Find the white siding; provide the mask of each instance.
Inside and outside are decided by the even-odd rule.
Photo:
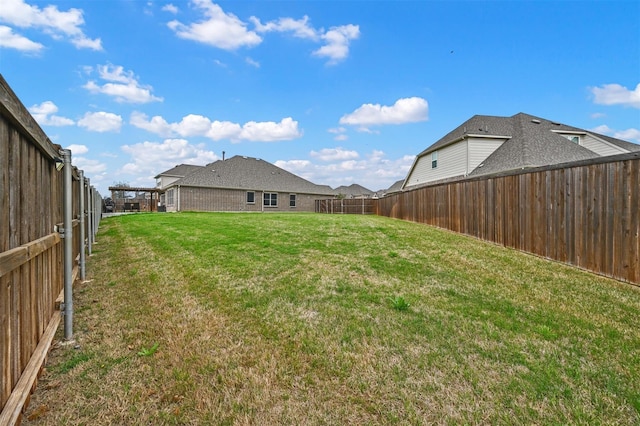
[[[504,143],[506,139],[474,138],[472,137],[468,139],[469,147],[469,164],[467,173],[471,172],[475,169],[498,148]]]
[[[588,135],[580,135],[580,142],[582,146],[592,151],[601,156],[606,156],[620,154],[629,152],[629,151],[587,134]]]
[[[161,176],[160,179],[160,189],[165,188],[171,184],[172,183],[182,178],[178,177],[173,177],[165,176]]]
[[[437,168],[432,168],[431,159],[431,153],[419,158],[408,178],[405,187],[423,184],[427,182],[463,175],[466,173],[467,159],[467,141],[464,140],[438,150],[438,163]]]

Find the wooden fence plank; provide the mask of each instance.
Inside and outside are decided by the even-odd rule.
[[[0,405],[3,407],[11,392],[13,382],[9,380],[11,372],[11,354],[13,349],[11,331],[10,308],[9,304],[11,300],[10,291],[11,284],[10,277],[0,277],[0,379]]]
[[[37,379],[42,365],[48,353],[56,331],[61,319],[61,313],[58,312],[52,317],[50,322],[38,344],[33,356],[30,360],[15,387],[14,391],[6,402],[0,416],[0,425],[13,425],[19,422],[23,407],[32,390]]]
[[[59,235],[54,230],[54,225],[63,222],[63,176],[55,168],[54,160],[59,154],[60,146],[52,144],[0,75],[0,402],[4,408],[9,399],[24,393],[17,384],[29,375],[28,366],[38,362],[38,349],[43,341],[41,337],[49,325],[55,308],[55,297],[62,289],[64,281],[63,249]],[[73,182],[73,207],[78,216],[79,180]],[[74,233],[73,253],[78,255],[81,245],[78,234]],[[75,261],[76,275],[78,267]]]
[[[567,263],[605,275],[640,285],[640,152],[584,161],[558,166],[550,166],[519,172],[508,172],[427,186],[376,200],[375,214],[416,221],[464,233]]]
[[[630,198],[629,207],[631,214],[630,233],[631,231],[630,252],[630,266],[628,280],[632,282],[640,283],[640,162],[636,161],[632,161],[630,167],[631,167],[629,188]]]
[[[19,247],[0,253],[0,277],[1,277],[19,267],[61,241],[61,239],[58,233],[53,233],[46,236],[30,242]]]

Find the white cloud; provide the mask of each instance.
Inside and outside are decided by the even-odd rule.
[[[593,132],[614,137],[615,138],[636,143],[640,143],[640,130],[635,128],[631,128],[624,130],[617,130],[613,129],[606,125],[601,125],[589,130],[593,131]]]
[[[179,123],[168,123],[163,117],[155,116],[150,119],[144,114],[139,112],[133,112],[129,122],[134,126],[165,137],[177,136],[188,137],[198,136],[206,137],[215,141],[226,139],[236,142],[243,140],[263,142],[290,140],[302,136],[302,132],[298,128],[298,122],[289,117],[283,119],[279,122],[260,122],[250,121],[241,126],[240,124],[227,121],[212,121],[208,118],[200,115],[191,114],[184,117]]]
[[[617,105],[630,106],[636,108],[640,108],[640,83],[636,86],[635,90],[630,90],[625,87],[618,84],[606,84],[599,87],[589,88],[594,96],[594,103],[605,105]]]
[[[597,113],[592,113],[590,116],[590,118],[595,119],[603,118],[607,116],[606,115],[605,113],[595,112]]]
[[[249,57],[246,57],[245,60],[246,63],[257,68],[260,68],[260,63],[256,61]]]
[[[76,155],[80,155],[88,153],[89,150],[87,146],[83,145],[72,144],[72,145],[67,146],[66,149],[68,149],[72,151],[72,155],[74,156]]]
[[[394,160],[388,158],[384,152],[375,150],[363,156],[353,151],[346,151],[341,148],[328,148],[317,152],[311,151],[310,157],[319,159],[322,163],[316,163],[312,161],[301,159],[284,160],[276,161],[275,165],[298,175],[315,183],[329,185],[334,188],[343,185],[359,184],[373,191],[389,188],[395,181],[405,178],[416,156],[406,155]],[[336,155],[331,160],[330,155],[322,158],[318,154],[324,152],[329,154],[332,150],[350,153],[346,156]]]
[[[226,121],[219,121],[217,120],[212,122],[210,128],[205,135],[201,135],[216,141],[224,139],[230,139],[235,142],[239,137],[240,133],[242,132],[242,128],[239,124]]]
[[[101,39],[90,39],[84,36],[80,36],[72,39],[71,41],[74,46],[78,48],[86,48],[98,51],[102,50]]]
[[[261,33],[268,32],[291,32],[295,37],[305,39],[318,40],[320,36],[316,30],[309,24],[309,17],[305,15],[304,17],[298,20],[291,18],[280,18],[277,20],[262,24],[258,18],[254,17],[250,18],[251,22],[255,25],[256,31]]]
[[[248,122],[242,127],[242,131],[240,135],[240,139],[264,142],[289,140],[297,138],[302,136],[302,132],[298,128],[298,122],[293,120],[291,117],[283,118],[279,123],[273,122],[256,122],[252,121]]]
[[[248,19],[254,26],[254,30],[249,30],[246,23],[233,14],[224,12],[222,8],[210,0],[193,0],[191,3],[194,9],[201,11],[204,18],[198,22],[184,23],[174,19],[166,24],[178,37],[210,45],[225,50],[236,50],[242,47],[253,47],[262,43],[263,39],[260,34],[274,32],[291,34],[297,38],[309,40],[324,44],[312,53],[316,56],[330,59],[328,65],[333,65],[348,57],[350,42],[360,37],[360,26],[351,24],[331,27],[327,32],[323,28],[317,29],[310,24],[310,18],[305,15],[300,20],[285,16],[263,24],[258,17],[252,16]],[[174,13],[174,9],[167,7],[167,11]]]
[[[640,143],[640,130],[633,128],[628,128],[630,129],[614,132],[613,136],[616,138],[628,141],[632,141],[638,143]]]
[[[262,33],[271,32],[292,33],[294,37],[311,40],[315,42],[321,42],[325,44],[313,52],[314,56],[324,57],[329,59],[328,65],[334,65],[347,57],[349,53],[349,48],[351,41],[359,38],[360,34],[359,26],[351,24],[331,27],[328,31],[321,29],[315,29],[309,22],[309,17],[305,15],[304,17],[298,20],[287,17],[272,21],[262,24],[258,18],[252,16],[250,19],[255,26],[257,32]]]
[[[89,177],[90,175],[95,174],[106,172],[107,168],[106,164],[100,162],[96,160],[90,159],[83,157],[72,157],[72,164],[84,171],[85,175]]]
[[[335,64],[347,57],[349,53],[349,46],[351,41],[358,38],[360,34],[359,26],[351,24],[341,26],[333,27],[320,37],[327,43],[312,53],[317,56],[330,58],[328,64],[331,65]]]
[[[178,9],[175,5],[171,4],[167,4],[162,7],[161,10],[164,11],[174,14],[174,15],[178,13],[179,10]]]
[[[344,141],[348,140],[348,136],[344,133],[348,130],[347,129],[343,127],[340,127],[336,128],[330,128],[329,127],[328,132],[336,135],[334,138],[335,141]]]
[[[341,147],[335,148],[325,148],[317,152],[312,150],[309,156],[317,158],[322,161],[331,161],[353,159],[360,157],[357,152],[352,150],[346,150]]]
[[[262,39],[259,35],[252,31],[247,30],[247,25],[234,15],[223,11],[221,7],[208,0],[193,0],[192,3],[196,9],[202,10],[204,15],[205,19],[199,22],[184,24],[175,19],[167,24],[169,28],[175,32],[178,37],[210,45],[226,50],[235,50],[241,47],[251,47],[261,43]]]
[[[177,164],[185,163],[183,164],[203,165],[218,160],[218,156],[212,151],[207,150],[204,144],[192,144],[184,139],[166,139],[161,143],[145,141],[146,142],[130,145],[124,145],[121,149],[131,156],[131,161],[123,166],[121,172],[136,175],[150,175],[157,174],[159,171],[169,169]]]
[[[111,64],[107,64],[105,65],[101,65],[96,67],[96,71],[97,70],[101,79],[108,81],[126,84],[137,84],[136,77],[132,71],[125,71],[123,66],[115,66]]]
[[[353,112],[345,115],[339,120],[340,124],[356,125],[365,126],[377,125],[394,124],[401,124],[425,121],[428,119],[428,104],[425,99],[417,97],[402,98],[397,101],[391,106],[382,106],[379,104],[364,104]]]
[[[34,105],[28,109],[33,117],[40,125],[59,126],[68,126],[76,124],[73,120],[65,117],[54,115],[59,109],[52,101],[46,101],[38,105]]]
[[[165,137],[171,136],[174,132],[170,124],[160,116],[154,116],[150,121],[145,114],[135,111],[131,114],[130,120],[130,124],[134,126],[145,130],[158,135]]]
[[[596,133],[608,135],[614,132],[613,131],[613,130],[606,125],[601,125],[591,129],[591,131],[595,132]]]
[[[26,52],[40,52],[45,47],[40,43],[35,42],[25,37],[13,32],[12,28],[6,26],[0,25],[0,47],[10,48]]]
[[[85,128],[90,131],[99,132],[119,132],[122,125],[122,117],[113,113],[103,112],[87,112],[82,119],[78,120],[77,126]]]
[[[282,160],[275,161],[275,165],[288,171],[295,174],[299,172],[303,172],[313,164],[307,160],[290,160],[286,161]]]
[[[21,0],[3,0],[0,10],[0,21],[12,26],[20,28],[33,28],[39,30],[55,39],[67,39],[78,48],[88,48],[94,50],[102,50],[101,39],[89,39],[80,28],[85,24],[82,9],[71,8],[66,11],[60,11],[56,5],[49,5],[41,9],[37,6],[30,5]],[[33,45],[26,43],[16,45],[14,39],[14,47],[19,46],[27,47],[27,50],[33,50]],[[12,34],[5,31],[3,35]]]
[[[122,66],[107,65],[99,66],[97,68],[100,79],[108,82],[101,85],[92,80],[88,81],[83,87],[92,93],[100,93],[114,97],[117,102],[126,103],[137,103],[162,102],[163,98],[152,95],[153,87],[146,85],[141,85],[135,76],[132,71],[125,71]]]

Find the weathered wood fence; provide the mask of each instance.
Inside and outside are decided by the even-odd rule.
[[[466,234],[589,270],[610,277],[640,285],[640,152],[572,163],[436,184],[376,200],[376,214],[384,216],[428,224]]]
[[[360,198],[355,199],[334,199],[316,200],[315,211],[318,213],[353,214],[375,214],[375,199]]]
[[[59,309],[66,280],[84,275],[84,263],[85,247],[90,246],[97,232],[101,211],[101,197],[78,170],[73,167],[66,191],[71,194],[72,230],[65,229],[65,174],[60,165],[70,170],[70,153],[50,141],[0,74],[0,408],[0,425],[11,425],[20,421],[21,411],[27,402],[62,316]],[[71,253],[74,277],[65,276],[66,251],[64,238],[71,238],[73,242]],[[62,157],[68,157],[68,163],[64,164]]]

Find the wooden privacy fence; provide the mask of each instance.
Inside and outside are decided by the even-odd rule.
[[[337,199],[315,200],[315,212],[320,213],[349,214],[375,214],[375,199],[361,198],[356,199]]]
[[[70,319],[71,300],[62,300],[63,289],[77,277],[84,278],[85,245],[90,249],[98,228],[101,211],[101,197],[89,184],[82,171],[72,168],[70,152],[51,142],[0,74],[0,408],[0,425],[11,425],[20,421],[21,411],[27,402],[62,316],[56,305],[65,302],[65,327]]]
[[[572,163],[480,177],[432,185],[380,199],[376,201],[376,214],[401,219],[424,223],[466,234],[589,270],[610,277],[640,285],[640,152]]]

